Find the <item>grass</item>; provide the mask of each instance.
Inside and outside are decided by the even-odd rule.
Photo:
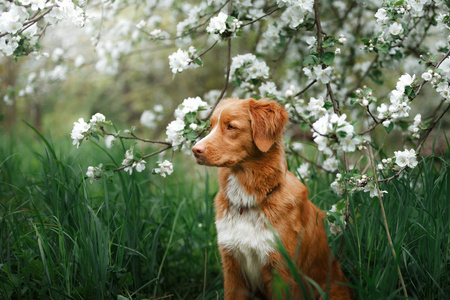
[[[221,270],[214,225],[213,197],[217,190],[215,170],[196,166],[180,154],[175,156],[175,173],[164,179],[150,173],[155,160],[148,162],[146,171],[129,176],[124,172],[115,174],[112,181],[103,180],[90,184],[85,178],[86,166],[106,162],[120,163],[123,153],[119,148],[106,152],[88,142],[77,150],[67,141],[55,143],[42,135],[37,141],[28,135],[20,139],[3,134],[0,149],[0,294],[2,299],[122,299],[126,298],[141,299],[219,299],[223,297]],[[339,260],[353,286],[358,299],[404,299],[398,279],[397,266],[401,268],[410,299],[444,299],[450,291],[450,239],[448,233],[450,226],[450,186],[449,163],[439,157],[429,157],[422,160],[418,167],[396,180],[381,187],[389,192],[383,198],[389,226],[397,256],[395,261],[388,243],[378,200],[362,193],[351,194],[351,212],[354,217],[345,236],[344,252]],[[340,199],[328,189],[332,178],[321,173],[313,173],[308,183],[311,198],[321,209],[328,209]],[[330,235],[330,244],[334,253],[338,252],[342,237]],[[297,164],[292,159],[290,167],[295,168]]]

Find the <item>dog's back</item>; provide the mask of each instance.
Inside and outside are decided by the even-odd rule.
[[[194,146],[193,151],[199,163],[219,167],[219,177],[220,189],[215,199],[216,217],[216,225],[225,278],[225,299],[272,298],[274,290],[274,275],[279,276],[290,286],[290,293],[293,299],[302,299],[306,290],[308,297],[314,298],[318,296],[317,292],[310,292],[307,277],[313,280],[325,291],[329,291],[330,299],[351,299],[351,289],[339,283],[348,283],[338,263],[332,256],[323,225],[323,213],[307,199],[307,189],[287,168],[282,137],[282,132],[288,117],[285,111],[274,102],[265,100],[256,101],[252,99],[245,100],[227,99],[219,106],[213,115],[211,124],[212,130],[208,136]],[[298,267],[302,282],[296,283],[285,260],[275,246],[278,238]]]

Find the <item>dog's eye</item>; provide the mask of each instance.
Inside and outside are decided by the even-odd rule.
[[[227,127],[227,130],[232,130],[237,129],[237,128],[229,124]]]

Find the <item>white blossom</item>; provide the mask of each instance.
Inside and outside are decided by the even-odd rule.
[[[78,118],[78,122],[74,122],[74,125],[71,133],[71,137],[73,140],[73,145],[76,145],[78,149],[81,142],[85,137],[85,133],[90,129],[90,125],[89,124],[85,122],[83,118]]]
[[[392,36],[396,36],[401,35],[404,31],[403,27],[402,27],[401,23],[395,22],[389,26],[389,32]]]
[[[433,73],[430,69],[431,72],[428,71],[423,73],[421,76],[421,78],[425,80],[426,81],[430,81],[433,77]]]
[[[398,83],[397,81],[396,89],[401,92],[403,93],[405,91],[405,87],[407,86],[411,86],[413,83],[415,79],[415,75],[412,76],[407,73],[400,77]]]
[[[93,115],[90,120],[91,125],[94,124],[98,123],[105,122],[106,119],[104,115],[100,113],[97,113]]]
[[[142,172],[145,168],[146,161],[142,160],[140,160],[140,161],[136,163],[135,167],[137,172]]]
[[[115,137],[111,135],[109,135],[105,137],[105,146],[109,149],[113,147],[115,141]]]
[[[301,179],[304,179],[305,181],[309,180],[306,178],[308,177],[310,173],[309,168],[309,163],[302,163],[298,169],[297,167],[297,172]]]
[[[360,142],[358,139],[352,137],[352,136],[348,136],[343,139],[341,139],[340,144],[344,152],[353,152],[356,150],[356,146],[361,143]]]
[[[166,141],[171,143],[173,147],[176,147],[182,144],[185,140],[183,136],[183,131],[185,127],[185,125],[184,121],[180,119],[176,119],[170,123],[169,124],[166,129],[166,134],[167,136]]]
[[[235,18],[234,17],[232,22],[229,22],[228,27],[227,25],[227,21],[229,17],[228,15],[222,12],[221,12],[215,17],[211,18],[211,19],[208,26],[207,25],[206,31],[210,34],[212,34],[215,39],[219,39],[221,35],[225,33],[225,32],[229,32],[234,33],[238,31],[242,24],[243,23]]]
[[[378,189],[377,189],[375,184],[373,183],[369,183],[364,186],[364,192],[369,192],[369,196],[373,198],[373,197],[377,197],[379,196]],[[381,190],[380,191],[381,195],[380,196],[385,193],[389,193],[387,191]]]
[[[154,171],[156,174],[160,174],[161,176],[165,178],[168,175],[172,174],[173,170],[173,165],[170,161],[166,160],[164,162],[160,163],[158,163],[159,168],[155,168]]]
[[[264,96],[271,95],[277,95],[278,93],[275,83],[270,81],[271,82],[266,82],[262,83],[260,87],[259,86],[260,95],[264,97]]]
[[[329,66],[324,69],[323,69],[322,65],[317,65],[312,68],[304,67],[303,70],[306,76],[311,80],[319,80],[323,83],[326,84],[330,82],[330,78],[332,70],[333,69]]]
[[[90,183],[92,184],[95,179],[96,181],[94,173],[94,168],[93,166],[89,166],[87,171],[86,174],[89,179],[90,179]]]
[[[193,57],[196,51],[196,49],[192,46],[191,46],[188,51],[183,50],[179,49],[174,53],[169,56],[169,65],[173,73],[175,74],[187,69],[193,69],[199,67],[199,65],[193,61],[192,57]]]
[[[336,176],[335,181],[332,182],[330,186],[335,193],[339,195],[341,195],[345,193],[345,187],[343,181],[342,176],[339,172]]]
[[[411,150],[397,151],[394,152],[395,156],[395,163],[401,168],[408,166],[407,167],[413,168],[418,164],[416,156],[416,153],[414,149],[409,149]]]
[[[155,128],[157,124],[156,123],[156,114],[153,112],[149,110],[145,110],[142,114],[140,118],[140,123],[144,126],[148,128]]]
[[[386,9],[380,7],[375,15],[376,19],[377,17],[377,22],[380,24],[386,24],[388,22],[389,18],[388,18]]]
[[[440,64],[439,68],[442,72],[441,71],[441,75],[446,77],[448,81],[449,79],[450,81],[450,57],[448,57]]]
[[[236,73],[237,69],[242,70],[242,74],[238,77],[244,81],[249,81],[253,79],[267,79],[269,76],[269,68],[264,61],[257,59],[255,55],[248,53],[249,54],[239,55],[233,57],[231,65],[231,69],[230,73],[232,73],[231,80],[236,79],[237,75]]]
[[[324,100],[322,96],[321,96],[317,98],[311,97],[307,107],[307,109],[312,113],[310,114],[316,118],[323,116],[325,114],[326,110],[324,106],[325,104]]]
[[[334,157],[329,157],[323,162],[322,166],[324,169],[330,172],[333,172],[337,170],[338,169],[338,165],[339,161]]]

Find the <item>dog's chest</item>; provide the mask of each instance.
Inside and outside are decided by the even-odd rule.
[[[257,208],[254,196],[247,193],[234,175],[230,175],[227,186],[224,192],[231,204],[228,210],[225,211],[222,218],[216,221],[216,226],[218,234],[218,243],[223,247],[232,253],[241,265],[241,269],[251,287],[256,288],[261,288],[261,268],[266,262],[270,252],[274,251],[273,247],[275,240],[273,233],[267,227],[262,212]]]

